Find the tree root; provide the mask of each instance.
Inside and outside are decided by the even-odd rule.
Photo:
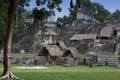
[[[17,77],[13,74],[10,72],[11,73],[7,73],[1,76],[0,79],[1,80],[7,79],[10,80],[24,80]]]

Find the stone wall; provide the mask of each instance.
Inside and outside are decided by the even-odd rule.
[[[77,59],[75,59],[68,57],[61,57],[57,58],[55,62],[57,63],[54,64],[60,65],[69,66],[84,65],[88,65],[89,67],[90,61],[92,61],[92,65],[103,66],[116,66],[120,65],[120,58],[108,57],[97,57],[97,59],[93,59],[93,57],[90,58],[86,57],[81,57]],[[12,61],[12,64],[16,64],[29,65],[55,65],[53,64],[51,64],[47,62],[45,57],[43,56],[27,57],[29,56],[13,56],[15,57],[11,57]],[[0,63],[4,62],[3,61],[3,59],[1,56],[0,58]]]
[[[13,56],[15,57],[11,57],[12,61],[11,60],[12,64],[16,64],[29,65],[48,65],[46,66],[51,65],[59,65],[68,66],[66,67],[70,66],[74,66],[78,65],[79,61],[78,63],[78,59],[74,59],[70,57],[60,57],[55,60],[56,61],[48,62],[45,57],[46,56],[37,56],[33,57],[23,56]],[[3,61],[3,57],[0,57],[0,63],[4,62]]]
[[[23,56],[13,56],[15,57],[11,57],[12,61],[11,60],[12,64],[27,64],[25,65],[30,64],[37,65],[40,64],[38,65],[42,64],[45,64],[46,61],[44,56],[37,56],[33,57]],[[3,57],[0,57],[0,63],[4,62],[3,61]]]
[[[115,58],[109,57],[110,58],[100,57],[102,58],[98,58],[98,65],[103,66],[116,66],[120,63],[119,58]]]
[[[78,59],[78,64],[81,65],[88,65],[89,67],[89,63],[90,59],[92,60],[92,65],[101,66],[116,66],[120,65],[120,58],[108,57],[98,57],[96,62],[96,60],[94,60],[96,59],[90,58],[84,57],[86,58],[82,57]]]
[[[105,42],[107,43],[101,44],[101,46],[96,45],[98,46],[95,45],[95,49],[94,50],[96,54],[103,54],[103,55],[107,54],[108,55],[115,54],[116,50],[116,43],[109,43]]]

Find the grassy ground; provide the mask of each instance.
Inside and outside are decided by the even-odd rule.
[[[111,67],[98,67],[100,66],[96,67],[90,68],[86,66],[81,66],[71,67],[55,66],[49,66],[48,69],[41,69],[33,70],[21,69],[17,69],[16,66],[13,66],[13,69],[12,69],[15,75],[17,75],[19,77],[24,79],[25,80],[116,80],[120,79],[120,70],[119,68]],[[2,71],[2,66],[0,66],[0,74]]]
[[[120,55],[96,55],[99,57],[120,57]],[[80,54],[80,57],[87,57],[87,54]]]
[[[28,53],[22,54],[18,53],[20,54],[16,53],[13,53],[10,55],[15,56],[37,56],[39,54],[35,53]],[[2,52],[1,54],[0,52],[0,56],[3,56]]]

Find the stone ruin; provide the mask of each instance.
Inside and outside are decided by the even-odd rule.
[[[118,23],[119,22],[111,24],[111,26],[109,25],[111,27],[106,27],[108,26],[108,22],[105,22],[104,25],[99,23],[89,22],[85,23],[80,21],[81,20],[78,20],[74,22],[73,21],[72,25],[67,25],[61,29],[55,27],[55,24],[53,28],[53,24],[49,23],[51,24],[51,26],[47,26],[48,24],[47,22],[45,29],[46,27],[46,31],[43,35],[42,31],[38,31],[35,36],[34,44],[32,44],[32,40],[30,34],[31,36],[31,29],[30,25],[26,25],[28,26],[20,30],[16,36],[14,36],[13,42],[12,51],[16,53],[24,53],[20,51],[23,50],[24,50],[25,53],[30,52],[39,52],[40,49],[45,45],[49,43],[54,43],[60,40],[64,41],[67,46],[71,46],[77,48],[77,50],[81,53],[88,53],[93,52],[97,54],[119,54],[119,34],[120,36],[119,28],[119,24],[115,26],[113,25]],[[71,38],[75,36],[78,35],[78,37],[76,37],[81,39],[77,39],[72,40]],[[97,35],[94,37],[92,37],[92,36]],[[88,35],[93,35],[91,36],[90,36]],[[84,35],[83,37],[81,36]],[[86,34],[87,36],[85,36]]]
[[[58,28],[55,23],[55,13],[52,11],[50,11],[50,15],[47,20],[44,20],[47,22],[44,22],[43,26],[39,25],[36,33],[34,37],[35,38],[31,37],[32,33],[33,16],[28,16],[28,18],[26,18],[26,22],[25,27],[24,27],[17,32],[19,33],[15,35],[13,40],[12,51],[12,52],[17,53],[22,53],[37,52],[45,45],[51,43],[51,44],[55,43],[60,40],[64,42],[67,46],[75,47],[79,52],[79,53],[83,53],[85,54],[89,53],[102,54],[113,54],[117,55],[120,54],[120,47],[119,43],[120,31],[120,20],[117,20],[105,21],[102,23],[101,23],[90,16],[89,13],[84,5],[81,5],[77,12],[77,20],[73,21],[74,22],[69,23],[61,28]],[[78,39],[75,38],[76,34]],[[75,37],[72,39],[70,38]],[[95,20],[92,20],[93,19]],[[21,51],[22,50],[24,51]]]

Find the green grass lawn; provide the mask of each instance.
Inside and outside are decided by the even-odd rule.
[[[12,69],[14,74],[19,77],[24,79],[25,80],[119,80],[120,78],[120,69],[115,67],[107,67],[109,66],[105,67],[105,66],[103,67],[99,67],[101,66],[91,68],[86,66],[81,66],[71,67],[55,66],[49,66],[48,69],[39,69],[35,70],[21,69],[16,68],[15,64]],[[0,73],[2,73],[2,67],[0,64]]]
[[[17,53],[13,53],[10,55],[15,56],[37,56],[39,54],[37,53],[27,53],[23,54]],[[1,54],[0,52],[0,56],[3,56],[2,52]]]
[[[105,54],[107,55],[96,55],[99,57],[120,57],[120,55],[112,55],[108,54],[110,55]],[[80,57],[88,57],[88,55],[86,54],[80,54]]]

